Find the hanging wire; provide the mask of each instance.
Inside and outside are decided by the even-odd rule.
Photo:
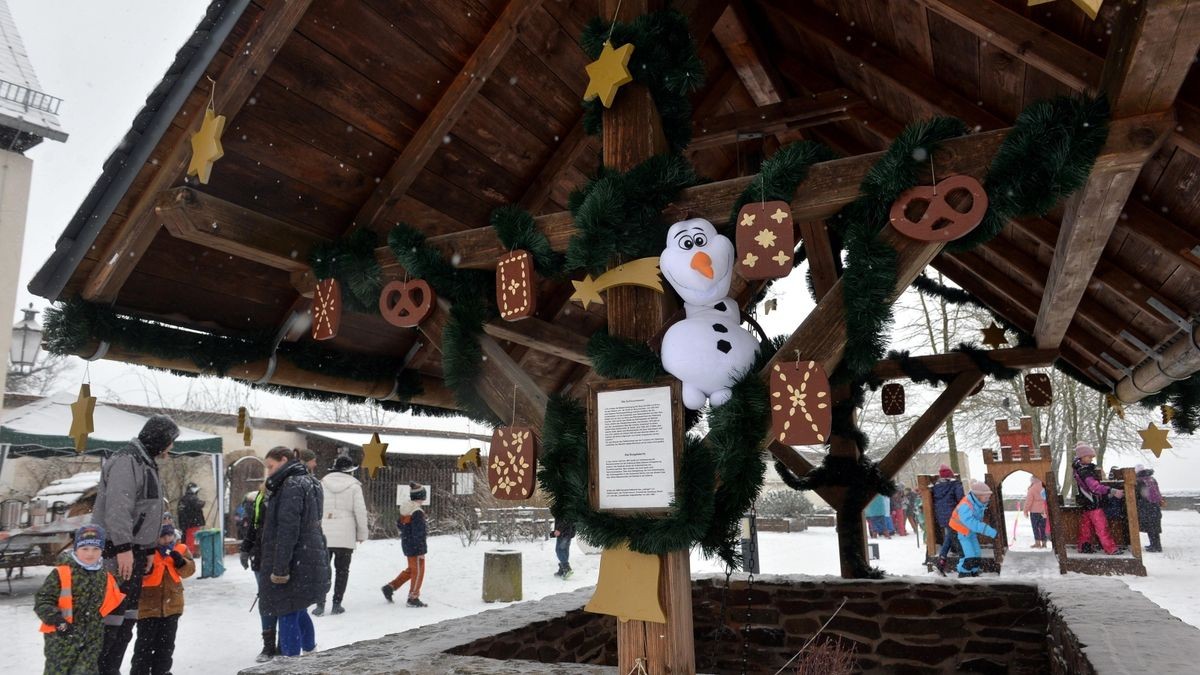
[[[611,44],[611,38],[616,25],[620,10],[623,0],[618,0],[616,8],[613,15],[613,19],[608,36],[606,39],[606,42]]]
[[[801,647],[799,651],[778,670],[772,675],[779,675],[785,671],[791,663],[797,659],[805,650],[828,626],[841,610],[847,602],[848,598],[844,597],[840,605],[820,629]]]
[[[208,103],[208,109],[215,111],[215,102],[214,102],[216,82],[212,77],[206,75],[206,79],[210,82],[210,95]]]

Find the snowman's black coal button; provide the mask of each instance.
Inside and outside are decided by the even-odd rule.
[[[713,330],[719,333],[727,333],[729,329],[722,324],[718,323],[712,325]]]
[[[731,351],[732,347],[731,343],[725,340],[719,340],[717,343],[717,349],[723,353],[727,354]]]

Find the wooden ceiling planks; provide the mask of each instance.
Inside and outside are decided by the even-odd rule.
[[[930,13],[927,18],[933,52],[934,74],[945,86],[949,87],[967,99],[982,103],[980,83],[980,41],[976,36],[937,13]]]

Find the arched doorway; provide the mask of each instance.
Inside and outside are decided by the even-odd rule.
[[[225,494],[228,501],[226,512],[226,533],[241,540],[243,533],[239,527],[239,519],[238,508],[248,496],[257,492],[266,476],[265,463],[250,450],[230,454],[231,462],[226,471],[226,487]],[[236,459],[232,458],[238,454],[243,454]]]

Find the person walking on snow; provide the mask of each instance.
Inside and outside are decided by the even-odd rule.
[[[1023,513],[1030,518],[1031,527],[1035,541],[1033,548],[1046,548],[1046,517],[1047,511],[1046,494],[1043,484],[1037,477],[1033,476],[1024,501]]]
[[[45,675],[97,673],[105,630],[102,619],[118,609],[124,597],[112,575],[103,569],[102,552],[106,540],[103,528],[96,525],[86,525],[75,531],[72,551],[62,557],[63,563],[53,568],[35,595],[34,611],[42,622],[40,630],[44,635]]]
[[[1076,503],[1082,510],[1077,546],[1079,553],[1091,553],[1093,533],[1098,539],[1105,553],[1109,555],[1119,555],[1121,551],[1109,533],[1107,520],[1103,508],[1103,500],[1107,495],[1118,499],[1124,496],[1123,490],[1107,487],[1101,483],[1102,473],[1095,463],[1096,451],[1089,445],[1079,441],[1075,449],[1075,458],[1072,465],[1074,479],[1076,483]]]
[[[256,493],[251,493],[244,524],[242,541],[240,547],[240,561],[243,568],[250,570],[255,574],[257,582],[261,583],[262,578],[257,574],[261,567],[261,536],[266,503],[268,496],[265,481]],[[277,645],[277,617],[260,613],[261,634],[264,648],[256,658],[256,662],[262,663],[270,660],[278,654]],[[264,592],[261,584],[258,588],[259,596]]]
[[[348,581],[348,573],[355,547],[368,538],[368,528],[367,511],[361,485],[352,475],[358,468],[349,456],[339,455],[334,461],[330,471],[321,481],[325,497],[325,506],[321,526],[326,538],[328,553],[336,571],[331,613],[335,615],[345,612],[342,603]],[[313,615],[322,616],[325,612],[325,598],[313,609]]]
[[[288,658],[316,649],[315,629],[307,611],[308,607],[319,602],[329,592],[330,572],[325,540],[320,524],[323,511],[323,491],[320,484],[296,457],[291,449],[280,446],[269,451],[266,457],[268,499],[266,503],[260,540],[259,609],[262,617],[278,617],[278,653]]]
[[[569,559],[571,542],[576,533],[575,527],[573,523],[565,520],[556,518],[553,527],[553,533],[556,538],[555,551],[560,565],[554,576],[565,579],[570,577],[573,571],[569,563]]]
[[[407,567],[394,579],[382,587],[382,592],[388,603],[393,602],[393,593],[406,583],[411,583],[406,606],[414,608],[422,608],[427,606],[419,598],[425,572],[425,557],[427,553],[427,527],[425,515],[421,507],[427,495],[426,489],[418,483],[411,482],[409,497],[401,506],[401,514],[397,522],[401,537],[402,551],[407,560]]]
[[[962,557],[962,551],[957,538],[957,532],[948,526],[954,510],[964,497],[963,485],[948,465],[942,464],[939,468],[939,478],[931,488],[935,520],[935,524],[942,532],[943,539],[936,564],[939,572],[944,576],[948,566],[948,555],[952,548]]]
[[[171,525],[164,525],[161,529],[158,548],[153,554],[151,571],[145,577],[139,607],[139,621],[131,666],[130,675],[170,675],[178,625],[184,606],[182,579],[190,577],[195,573],[195,563],[190,550],[185,544],[177,542],[175,528]]]
[[[1146,468],[1142,465],[1136,465],[1137,486],[1136,503],[1140,530],[1149,535],[1150,545],[1143,550],[1147,552],[1161,552],[1161,524],[1163,499],[1156,480],[1153,476],[1155,470]]]
[[[204,507],[207,503],[199,498],[199,487],[192,481],[187,486],[184,496],[180,500],[178,508],[179,516],[179,527],[184,531],[184,543],[191,551],[193,555],[198,554],[198,546],[195,540],[195,533],[205,525]]]
[[[887,522],[887,513],[890,503],[888,496],[880,494],[870,501],[865,510],[865,515],[868,525],[871,538],[880,535],[890,539],[889,526]]]
[[[957,569],[960,578],[976,576],[980,573],[979,559],[981,554],[981,549],[978,539],[978,535],[995,538],[997,531],[983,520],[986,509],[993,492],[984,482],[972,481],[970,492],[966,494],[955,508],[951,516],[949,524],[950,528],[956,532],[963,551],[963,557],[958,561]]]
[[[905,501],[903,485],[898,485],[897,490],[890,496],[890,515],[895,532],[900,536],[907,536],[905,525],[906,518],[904,504]]]
[[[91,520],[108,534],[104,551],[105,565],[115,576],[125,599],[121,607],[104,617],[104,642],[97,671],[103,675],[118,675],[138,619],[138,609],[144,575],[148,570],[163,522],[164,502],[156,461],[170,450],[179,434],[179,428],[171,418],[157,414],[146,421],[139,435],[103,462]]]

